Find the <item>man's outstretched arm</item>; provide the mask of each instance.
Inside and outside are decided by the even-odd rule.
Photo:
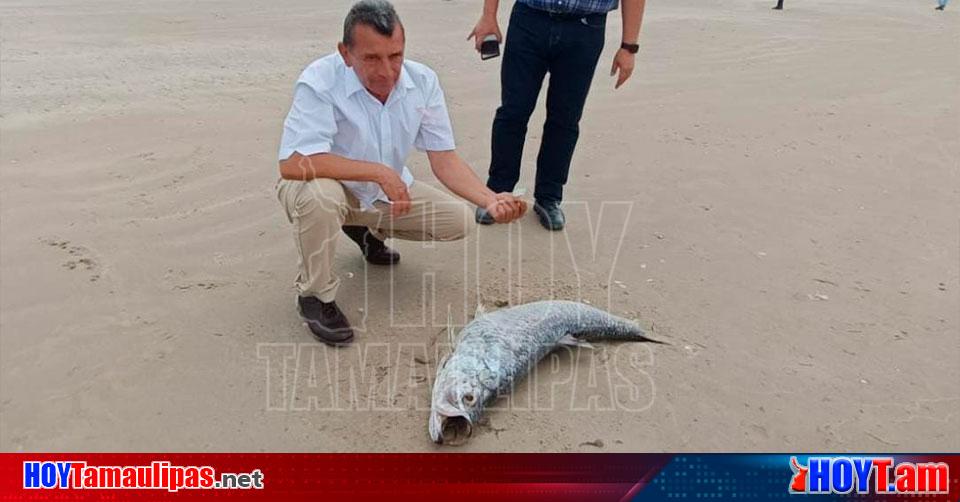
[[[495,193],[485,186],[470,167],[460,157],[454,149],[446,151],[427,151],[428,158],[433,172],[439,181],[455,194],[479,207],[485,208],[494,218],[499,223],[507,223],[523,216],[527,208],[526,202],[510,194],[503,193],[499,194]]]

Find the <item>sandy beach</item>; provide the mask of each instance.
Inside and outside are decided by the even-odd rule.
[[[0,451],[442,451],[426,435],[430,380],[449,323],[464,325],[479,302],[490,308],[548,298],[580,299],[638,321],[667,345],[609,344],[553,356],[456,451],[960,451],[960,3],[936,13],[933,0],[787,1],[786,11],[771,11],[772,1],[648,1],[635,77],[617,91],[607,73],[620,36],[619,13],[608,18],[607,42],[587,105],[567,192],[567,231],[548,234],[531,214],[518,224],[482,228],[465,243],[392,243],[404,256],[397,269],[367,268],[357,248],[342,238],[337,260],[343,282],[338,301],[359,330],[354,345],[334,351],[315,342],[294,311],[296,256],[290,228],[274,195],[277,146],[297,75],[309,62],[334,50],[350,1],[2,1],[0,11]],[[461,154],[483,178],[489,161],[490,125],[499,97],[499,60],[481,61],[466,37],[480,13],[479,1],[395,0],[407,31],[407,57],[432,66],[443,84]],[[532,191],[543,106],[532,118],[521,184]],[[422,153],[408,161],[419,182],[437,184]],[[510,2],[499,15],[505,30]]]

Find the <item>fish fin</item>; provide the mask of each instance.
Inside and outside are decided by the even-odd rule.
[[[561,337],[558,341],[559,345],[574,347],[578,347],[590,349],[595,349],[595,346],[588,342],[577,338],[572,335],[568,334]]]
[[[474,319],[476,319],[486,314],[486,309],[483,304],[482,302],[478,302],[477,306],[476,307],[474,315]]]
[[[660,340],[649,338],[645,336],[638,340],[638,341],[651,343],[665,345],[672,346],[672,344],[668,342]]]
[[[648,332],[642,328],[638,328],[638,333],[628,341],[645,342],[666,345],[672,345],[668,342],[659,340],[648,337]],[[639,323],[635,320],[633,322],[639,327]]]

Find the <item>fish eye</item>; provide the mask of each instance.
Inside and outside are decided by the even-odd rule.
[[[472,393],[466,393],[463,397],[463,402],[468,405],[472,405],[475,403],[476,399],[475,395]]]

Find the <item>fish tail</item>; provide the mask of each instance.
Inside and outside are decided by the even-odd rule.
[[[570,334],[579,339],[585,341],[608,340],[615,340],[669,344],[662,341],[650,338],[638,323],[609,313],[591,306],[576,303],[577,308],[569,310],[571,314],[578,316],[578,321],[579,330]]]
[[[581,332],[572,334],[577,338],[586,341],[607,340],[612,340],[655,343],[660,344],[667,344],[669,343],[650,338],[647,334],[638,324],[624,319],[618,319],[614,322],[603,326],[597,326],[592,328],[588,327]]]

